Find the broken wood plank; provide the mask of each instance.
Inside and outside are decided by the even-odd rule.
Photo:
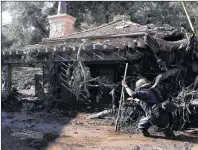
[[[111,109],[107,109],[109,110],[105,110],[96,114],[92,115],[88,117],[90,119],[94,119],[102,117],[109,114],[113,112],[113,110]]]

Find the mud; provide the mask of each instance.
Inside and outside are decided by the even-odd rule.
[[[183,133],[177,134],[177,139],[175,140],[165,139],[161,133],[153,133],[153,138],[148,138],[144,137],[140,134],[129,134],[121,132],[115,132],[115,128],[105,121],[104,119],[88,120],[87,117],[89,114],[77,114],[72,118],[66,117],[56,114],[47,114],[35,113],[30,115],[26,115],[18,113],[2,113],[2,150],[35,150],[39,149],[40,150],[44,149],[49,150],[194,150],[198,149],[198,136],[197,132],[191,133]],[[15,122],[13,125],[13,121]]]

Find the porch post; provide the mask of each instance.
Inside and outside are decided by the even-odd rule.
[[[4,78],[5,76],[4,81],[5,79],[4,83],[5,81],[4,87],[5,85],[5,91],[6,95],[9,95],[11,91],[12,83],[12,77],[11,79],[12,75],[12,66],[9,64],[5,65],[5,66],[4,70],[5,68],[4,72],[5,70],[4,74],[5,72],[4,76],[5,74]]]

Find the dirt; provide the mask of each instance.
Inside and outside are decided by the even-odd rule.
[[[110,125],[111,120],[108,122],[104,119],[99,119],[93,120],[87,119],[89,114],[79,113],[76,112],[74,113],[69,112],[65,117],[55,112],[51,114],[45,114],[41,112],[32,114],[16,113],[8,113],[2,112],[2,150],[31,150],[35,149],[58,150],[198,150],[198,140],[197,136],[191,137],[189,133],[183,134],[178,135],[176,140],[165,139],[162,134],[155,134],[156,138],[148,138],[144,137],[140,134],[129,134],[121,132],[115,132],[115,127]]]

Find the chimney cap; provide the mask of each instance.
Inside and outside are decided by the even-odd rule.
[[[66,14],[67,12],[67,2],[65,1],[59,1],[58,5],[58,9],[57,14]]]

